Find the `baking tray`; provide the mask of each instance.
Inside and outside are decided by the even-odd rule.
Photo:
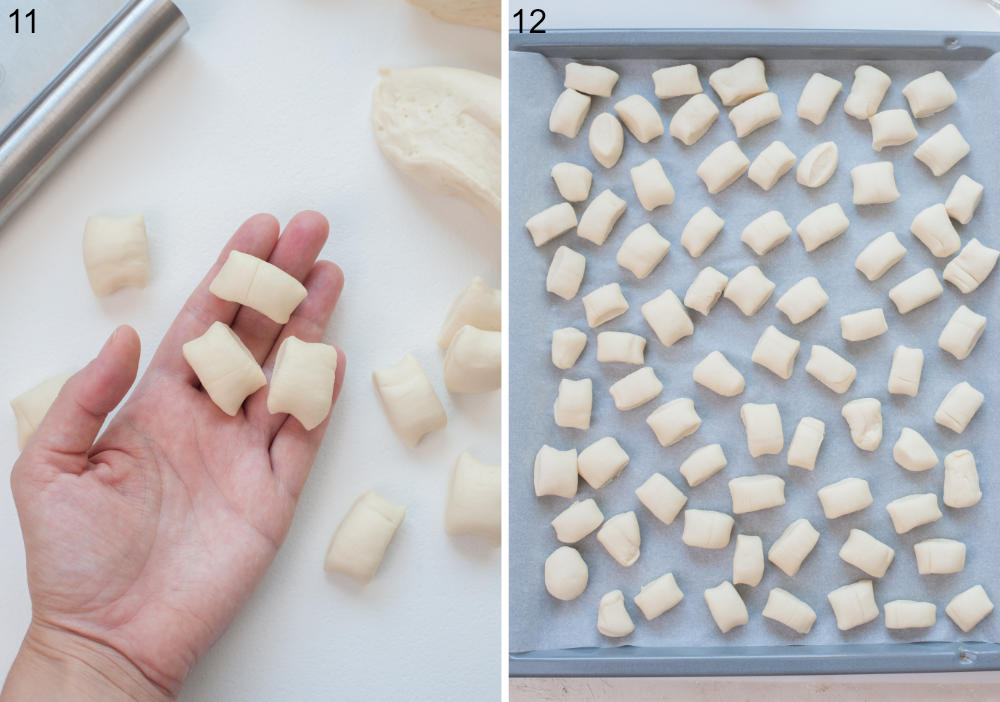
[[[538,311],[529,304],[520,304],[538,285],[553,251],[561,244],[587,250],[586,244],[571,234],[558,238],[535,253],[539,263],[530,270],[518,271],[519,253],[534,249],[523,229],[523,221],[540,209],[561,200],[550,183],[544,183],[545,173],[523,173],[523,166],[534,154],[524,155],[518,139],[520,129],[544,130],[544,121],[551,103],[548,97],[539,104],[537,86],[519,72],[521,53],[532,52],[554,60],[571,58],[581,60],[658,59],[665,65],[681,60],[704,61],[735,60],[752,54],[766,60],[789,59],[828,59],[862,61],[986,61],[1000,50],[1000,35],[989,33],[896,32],[839,30],[826,31],[776,30],[616,30],[550,31],[543,35],[511,34],[511,160],[511,342],[510,346],[511,390],[511,409],[519,414],[534,416],[534,408],[551,405],[555,388],[548,383],[519,382],[536,362],[538,354],[547,351],[547,339],[530,339],[521,333],[523,327],[538,327]],[[510,674],[514,676],[603,676],[732,675],[913,672],[1000,669],[1000,644],[980,641],[963,642],[875,643],[850,643],[783,645],[663,646],[647,645],[639,646],[563,648],[510,653]],[[537,447],[515,429],[525,420],[512,420],[510,449],[511,465],[511,510],[512,598],[515,591],[514,578],[525,574],[515,561],[519,558],[519,507],[525,495],[524,480],[530,481],[531,460]],[[642,148],[626,134],[626,151],[617,169],[637,164],[636,148],[656,157],[658,141],[669,139],[667,135]],[[967,295],[962,301],[990,317],[997,308],[994,287],[977,299]],[[665,288],[662,280],[639,287],[642,292],[625,293],[632,305],[631,314],[638,314],[638,304]],[[659,230],[675,245],[666,259],[650,278],[655,278],[673,255],[686,256],[677,241],[680,226],[675,218],[669,228]],[[978,231],[960,230],[964,244],[972,235],[995,247],[997,243],[984,217]],[[814,338],[807,332],[796,333],[796,327],[778,323],[778,327],[804,341],[795,372],[802,375],[803,355]],[[661,367],[649,356],[663,349],[647,329],[634,329],[628,328],[648,337],[647,364],[654,365],[662,379]],[[581,448],[607,433],[598,429],[571,441],[558,439],[549,443],[572,445]],[[609,109],[612,101],[627,94],[616,91],[616,97],[596,104],[576,141],[585,143],[589,121],[598,110]],[[623,217],[605,246],[617,247],[626,232],[639,223],[627,223]],[[581,294],[601,283],[617,280],[636,282],[628,273],[606,280],[586,279]],[[672,457],[666,459],[663,466],[648,467],[644,474],[660,469],[674,480],[677,462]],[[910,250],[907,231],[912,212],[894,228]],[[751,148],[741,144],[751,158],[773,138],[785,138],[770,134]],[[643,417],[657,404],[678,395],[666,389],[658,401],[636,411]],[[882,448],[894,442],[899,426],[888,425]],[[735,239],[743,225],[727,220],[726,230],[730,239]],[[844,89],[830,112],[841,110],[843,98],[850,86],[850,80],[838,75],[845,82]],[[989,452],[980,447],[980,472],[989,471]],[[825,602],[811,602],[822,618],[831,618]],[[629,201],[630,212],[638,209],[633,193],[618,192]],[[667,286],[682,294],[689,279],[682,283],[671,281]],[[783,413],[787,440],[795,418]],[[963,169],[958,167],[941,179],[948,181],[947,188]],[[699,65],[703,85],[715,102],[714,94],[707,86],[707,71]],[[969,174],[984,181],[997,175],[995,166],[990,173]],[[605,393],[606,382],[595,382],[595,408],[598,393]],[[783,110],[794,115],[794,105],[782,98]],[[685,590],[686,598],[700,599],[700,590]],[[599,182],[599,167],[595,172],[595,193],[607,185]],[[884,502],[877,494],[874,508],[884,513]],[[681,456],[705,442],[684,445]],[[920,121],[920,141],[929,135]],[[932,440],[941,455],[953,448],[939,446]],[[725,116],[720,114],[719,122],[731,131]],[[940,123],[932,122],[934,130],[950,120],[946,116]],[[583,488],[580,498],[589,497],[594,492]],[[901,84],[894,75],[893,91],[897,92]],[[664,113],[665,125],[676,105]],[[638,628],[648,624],[635,614]],[[759,617],[759,607],[751,608],[752,618]],[[880,233],[884,230],[867,232],[866,240]],[[571,373],[565,377],[585,377],[588,373]],[[870,160],[882,159],[882,155],[872,151]],[[659,227],[653,214],[643,216]],[[565,320],[580,327],[583,319]],[[939,618],[944,618],[943,603],[939,602]],[[799,218],[789,216],[789,223],[794,227]],[[945,320],[955,305],[948,302]],[[593,338],[584,353],[593,353]],[[854,228],[856,219],[845,205]],[[842,161],[839,172],[852,166]],[[567,304],[580,307],[578,297]],[[927,318],[927,324],[938,324],[940,320]],[[702,257],[700,265],[715,265]],[[988,192],[996,192],[996,187],[987,183]],[[757,472],[779,472],[760,467]],[[782,246],[799,246],[798,242],[792,241]],[[641,92],[652,99],[650,88]],[[612,324],[600,329],[623,328]],[[860,396],[853,392],[842,400]],[[549,419],[551,410],[538,419]],[[837,478],[828,478],[818,483],[825,484]],[[991,300],[989,309],[983,309],[987,299]],[[534,105],[531,109],[518,108],[523,105]],[[767,271],[764,256],[760,265]],[[840,198],[826,198],[821,204]],[[823,140],[817,129],[816,141]],[[784,290],[780,282],[776,294]],[[801,158],[803,152],[792,147]],[[934,266],[940,274],[942,264]],[[832,425],[828,419],[828,437]],[[672,181],[675,175],[667,168]],[[775,297],[767,304],[773,307]],[[721,127],[717,124],[709,134]],[[567,155],[567,160],[579,160]]]

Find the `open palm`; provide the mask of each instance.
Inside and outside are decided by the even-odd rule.
[[[26,546],[29,588],[33,607],[32,626],[65,632],[121,654],[166,695],[175,695],[196,660],[220,635],[267,569],[287,533],[298,497],[327,425],[308,432],[292,417],[267,413],[265,387],[250,397],[236,417],[227,416],[210,401],[181,355],[181,345],[203,333],[217,319],[231,325],[269,375],[280,341],[288,335],[319,342],[343,286],[343,275],[333,263],[315,260],[327,238],[327,221],[315,212],[302,212],[290,221],[281,237],[275,218],[259,214],[242,225],[176,319],[135,390],[95,442],[107,414],[121,401],[136,378],[140,340],[130,327],[119,328],[93,362],[71,378],[15,466],[11,479]],[[284,328],[251,309],[213,297],[207,286],[233,248],[266,259],[302,280],[309,293]],[[334,398],[342,385],[344,364],[341,352]]]

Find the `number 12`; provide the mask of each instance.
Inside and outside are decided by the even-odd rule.
[[[529,14],[530,18],[540,14],[539,18],[531,28],[527,31],[530,33],[546,33],[546,29],[539,29],[546,16],[544,10],[537,8],[532,10]],[[513,16],[518,19],[518,33],[524,33],[523,16],[523,9],[519,9]]]

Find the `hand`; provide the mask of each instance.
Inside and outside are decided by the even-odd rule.
[[[179,314],[131,396],[97,439],[106,415],[119,404],[135,380],[141,346],[137,335],[129,326],[117,329],[96,358],[67,383],[13,468],[11,483],[25,542],[33,619],[4,691],[4,699],[75,699],[154,698],[175,697],[196,660],[221,635],[271,563],[288,530],[298,498],[328,423],[308,432],[291,416],[268,414],[265,387],[250,397],[235,418],[222,413],[202,390],[181,353],[182,344],[202,334],[217,319],[229,324],[269,374],[280,342],[288,334],[319,342],[344,284],[341,270],[329,261],[314,262],[328,236],[328,222],[316,212],[302,212],[290,221],[280,239],[278,221],[266,214],[245,221]],[[266,259],[303,281],[309,294],[283,328],[254,310],[215,298],[207,287],[233,248]],[[111,684],[92,696],[90,682],[62,680],[63,692],[35,687],[58,675],[54,669]],[[334,401],[342,385],[345,358],[340,350]]]

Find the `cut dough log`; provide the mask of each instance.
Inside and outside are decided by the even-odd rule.
[[[857,375],[857,368],[848,361],[827,347],[820,345],[812,345],[810,357],[805,367],[806,372],[818,380],[831,390],[839,394],[844,394],[852,385]]]
[[[777,93],[767,92],[748,99],[730,110],[729,117],[735,129],[737,136],[741,138],[750,134],[760,128],[778,120],[782,114]]]
[[[982,199],[984,192],[984,186],[966,175],[962,175],[958,179],[946,199],[945,206],[949,216],[962,224],[968,224]]]
[[[769,593],[768,599],[762,612],[762,616],[778,622],[801,634],[808,634],[816,619],[816,613],[810,606],[784,589],[775,587]]]
[[[597,628],[602,635],[609,637],[618,638],[626,636],[632,633],[635,627],[628,613],[624,603],[624,596],[621,590],[614,590],[602,596],[599,604]]]
[[[651,158],[643,163],[630,169],[630,174],[637,198],[645,210],[651,211],[660,206],[673,204],[675,197],[675,191],[665,173],[661,162],[655,158]]]
[[[727,141],[714,149],[700,164],[697,169],[697,174],[703,181],[710,194],[716,194],[733,184],[748,168],[751,163],[735,141]]]
[[[895,182],[893,164],[887,160],[855,166],[851,171],[853,186],[853,204],[860,205],[885,204],[895,201],[900,195]]]
[[[779,377],[786,380],[791,377],[799,348],[800,342],[782,333],[775,326],[771,325],[765,329],[754,348],[752,355],[753,362],[766,368]]]
[[[909,113],[904,109],[893,109],[876,113],[869,118],[872,134],[872,146],[874,150],[879,151],[888,146],[896,146],[905,144],[917,138],[918,134]]]
[[[777,405],[773,403],[767,404],[744,403],[740,410],[740,416],[745,428],[748,448],[750,455],[755,458],[763,455],[778,454],[782,451],[784,443],[780,414]]]
[[[639,335],[626,332],[608,331],[597,333],[597,362],[614,362],[640,365],[644,364],[644,352],[646,344],[645,338]]]
[[[655,619],[678,604],[683,598],[683,593],[679,588],[672,573],[666,573],[655,580],[643,586],[638,594],[634,597],[634,601],[648,621]]]
[[[550,113],[549,120],[549,130],[554,133],[560,134],[572,139],[577,136],[590,108],[592,98],[575,90],[566,88],[558,97]]]
[[[806,119],[818,126],[824,122],[831,106],[843,87],[842,82],[818,72],[813,74],[806,83],[800,96],[797,106],[797,115],[801,118]]]
[[[648,365],[625,376],[614,383],[608,388],[617,409],[624,411],[634,409],[656,398],[663,389],[663,384],[657,377],[653,368]]]
[[[731,278],[725,288],[723,296],[735,304],[745,316],[752,316],[763,306],[773,293],[775,284],[766,277],[758,266],[752,265],[743,269]]]
[[[688,222],[682,231],[681,244],[693,258],[700,257],[717,236],[724,226],[724,220],[717,215],[711,208],[707,206],[700,209]]]
[[[307,431],[314,429],[329,415],[332,405],[338,359],[338,353],[334,347],[323,343],[310,343],[290,335],[281,343],[276,357],[268,390],[267,409],[270,414],[287,413],[295,417]]]
[[[666,346],[671,346],[681,339],[692,334],[694,330],[693,324],[680,300],[672,290],[667,289],[657,297],[641,305],[641,313],[658,338],[660,342]]]
[[[684,299],[684,305],[705,315],[709,313],[723,293],[729,280],[727,276],[709,265],[699,272],[686,291]]]
[[[501,4],[495,0],[406,0],[412,5],[426,11],[437,19],[441,21],[499,31],[501,26]]]
[[[664,131],[662,120],[656,108],[645,98],[635,93],[618,102],[614,106],[615,111],[620,119],[638,141],[642,143],[647,143],[653,139],[662,135]]]
[[[486,331],[467,325],[457,331],[448,348],[444,361],[444,381],[447,391],[456,394],[475,394],[491,392],[500,388],[502,369],[502,334],[498,331]]]
[[[555,367],[564,370],[573,367],[587,344],[587,335],[581,330],[571,327],[553,330],[551,356],[552,362]]]
[[[963,360],[969,356],[981,337],[986,327],[987,320],[985,316],[977,314],[965,305],[961,305],[953,314],[939,335],[938,343],[939,347],[950,353],[958,360]]]
[[[975,505],[981,500],[982,496],[977,468],[973,454],[967,450],[957,450],[946,455],[944,459],[945,474],[942,500],[945,505],[954,508],[965,508]]]
[[[593,400],[593,391],[591,379],[572,380],[563,378],[560,382],[557,396],[554,406],[554,420],[557,426],[584,430],[589,429]]]
[[[821,310],[829,302],[829,297],[815,277],[809,276],[797,282],[782,295],[776,303],[776,308],[785,314],[791,323],[796,324],[801,323]]]
[[[946,265],[943,272],[943,279],[951,283],[963,293],[970,293],[978,288],[992,272],[1000,255],[1000,251],[983,245],[978,239],[972,238],[957,256]]]
[[[922,574],[952,574],[964,570],[966,555],[966,547],[963,542],[944,538],[933,538],[914,543],[914,549],[918,572]]]
[[[914,152],[914,156],[928,167],[935,176],[940,176],[947,172],[970,152],[970,146],[954,124],[948,124],[923,142]]]
[[[771,210],[750,222],[744,229],[741,235],[741,241],[746,244],[758,255],[762,255],[784,242],[790,234],[791,230],[782,214],[776,210]]]
[[[765,76],[765,68],[762,59],[751,57],[742,60],[728,67],[716,70],[709,75],[709,83],[721,100],[723,105],[727,107],[738,104],[752,97],[768,91],[768,87]]]
[[[445,514],[445,530],[450,535],[466,534],[478,537],[495,547],[500,546],[502,530],[502,473],[500,465],[491,465],[481,462],[468,452],[462,452],[458,457],[453,468],[448,489]]]
[[[825,422],[813,417],[804,417],[799,421],[788,448],[787,459],[788,465],[799,467],[809,470],[814,470],[817,456],[825,436]]]
[[[853,477],[848,477],[819,489],[817,495],[827,519],[833,519],[865,509],[873,503],[873,498],[867,481],[861,478]]]
[[[745,388],[745,380],[743,376],[725,357],[720,351],[712,351],[693,368],[692,375],[695,382],[724,397],[733,397],[742,393]]]
[[[661,473],[654,473],[634,492],[641,503],[658,519],[665,524],[670,525],[687,503],[687,498],[682,491],[678,488],[665,476]]]
[[[768,552],[768,560],[790,577],[795,575],[800,569],[806,557],[811,553],[819,539],[820,533],[813,528],[809,521],[803,518],[791,523],[777,540],[773,543]]]
[[[605,520],[594,498],[575,502],[557,515],[550,523],[553,528],[558,541],[567,544],[577,543],[598,528]]]
[[[569,546],[563,546],[558,548],[549,555],[544,564],[544,578],[546,589],[550,595],[560,600],[567,601],[575,599],[581,595],[586,588],[589,580],[589,568],[577,549]]]
[[[782,142],[776,140],[758,154],[749,167],[746,176],[765,191],[769,191],[785,174],[789,172],[796,162],[796,155]]]
[[[974,627],[993,611],[994,605],[981,585],[977,584],[957,595],[946,605],[946,613],[963,632],[971,631]]]
[[[625,313],[629,307],[618,283],[612,283],[600,287],[582,297],[587,323],[592,328],[599,326]]]
[[[728,581],[723,581],[720,585],[704,590],[704,597],[714,621],[723,635],[735,627],[747,624],[749,618],[745,604],[733,584]]]
[[[653,431],[661,446],[669,446],[694,433],[701,426],[701,420],[696,411],[693,402],[690,398],[682,397],[663,404],[647,417],[646,421]]]
[[[572,299],[578,292],[584,276],[586,267],[586,259],[584,255],[566,246],[560,246],[554,254],[546,276],[546,290],[566,300]]]
[[[591,124],[588,136],[588,141],[591,152],[599,164],[606,168],[612,168],[618,161],[624,148],[624,132],[621,124],[616,117],[605,111],[596,116]]]
[[[753,587],[759,584],[764,574],[765,564],[762,539],[758,536],[737,534],[733,560],[733,584],[745,584]]]
[[[960,238],[949,217],[945,205],[939,203],[926,208],[917,214],[911,224],[910,230],[929,250],[936,257],[947,257],[958,251],[961,245]]]
[[[857,119],[866,120],[876,113],[891,83],[891,78],[884,72],[870,65],[861,65],[855,71],[853,84],[844,105],[844,109],[847,114]]]
[[[905,314],[939,297],[943,291],[943,287],[934,270],[928,267],[899,283],[890,289],[888,294],[900,314]]]
[[[845,315],[840,318],[842,334],[843,338],[848,341],[862,341],[877,337],[887,332],[888,328],[884,313],[883,308],[875,308]]]
[[[888,384],[888,391],[892,394],[903,394],[916,397],[919,388],[924,360],[924,355],[921,349],[911,348],[900,345],[894,351]]]
[[[700,81],[697,67],[693,64],[682,64],[659,69],[653,72],[652,77],[654,84],[654,94],[661,99],[669,99],[675,97],[702,93],[703,89]]]
[[[606,189],[596,196],[588,205],[581,215],[577,229],[577,235],[598,245],[602,245],[606,240],[614,226],[626,209],[626,202],[610,190]]]
[[[214,403],[229,416],[236,416],[246,398],[268,383],[264,373],[252,354],[230,327],[217,320],[199,337],[185,343],[182,347],[183,356],[198,378],[200,383]]]
[[[962,381],[951,388],[937,409],[934,416],[935,422],[960,434],[964,431],[981,406],[985,396],[967,382]]]
[[[878,617],[879,611],[874,596],[872,580],[863,580],[836,589],[827,594],[828,600],[834,612],[839,630],[846,631],[874,620]]]
[[[720,512],[708,510],[686,509],[684,513],[684,526],[682,536],[682,540],[687,546],[708,549],[718,549],[725,548],[729,543],[733,526],[735,522],[730,515]]]
[[[573,498],[577,494],[578,484],[577,449],[559,450],[547,445],[543,445],[536,455],[534,463],[533,482],[536,496],[540,497],[549,495],[569,498]]]
[[[483,330],[501,331],[502,295],[501,290],[489,287],[481,277],[476,276],[457,297],[449,309],[438,336],[438,346],[442,349],[447,349],[454,335],[462,326],[469,325]]]
[[[571,204],[566,201],[549,207],[534,215],[526,221],[525,226],[531,236],[535,246],[539,247],[578,225],[577,216]]]
[[[680,464],[679,471],[690,487],[694,487],[704,482],[709,478],[723,469],[728,464],[721,445],[716,443],[699,448],[692,453]]]
[[[629,511],[614,516],[608,519],[597,532],[596,538],[619,564],[625,567],[633,565],[638,559],[640,555],[640,533],[638,521],[633,511]]]
[[[796,230],[802,241],[806,251],[810,252],[841,235],[848,227],[850,223],[840,204],[836,203],[831,203],[815,210],[800,221]]]
[[[880,278],[906,254],[906,250],[899,241],[894,232],[886,232],[873,240],[860,252],[855,261],[855,267],[866,276],[870,282]]]
[[[837,145],[831,141],[818,144],[807,152],[802,158],[796,171],[796,179],[799,184],[812,188],[817,188],[828,182],[836,170],[838,164],[839,156]]]
[[[619,77],[618,73],[606,67],[598,65],[587,65],[571,62],[566,65],[565,72],[564,87],[573,89],[581,93],[603,97],[610,97]]]
[[[660,235],[652,224],[646,223],[633,230],[624,240],[617,253],[616,260],[619,265],[633,273],[638,279],[644,279],[651,273],[667,254],[671,245],[669,241]]]
[[[895,630],[899,629],[928,628],[933,626],[936,622],[936,607],[934,603],[930,602],[907,600],[894,600],[885,603],[883,607],[886,628]]]
[[[886,544],[880,541],[870,534],[860,529],[851,529],[848,537],[838,554],[841,559],[861,570],[871,577],[880,578],[884,576],[894,559],[894,550]]]
[[[356,500],[334,532],[325,557],[324,565],[325,571],[342,573],[362,583],[367,583],[373,578],[381,563],[390,542],[405,517],[405,507],[388,502],[374,491],[367,491]]]
[[[957,95],[953,87],[941,71],[934,71],[913,80],[903,87],[902,92],[908,102],[914,117],[919,118],[926,117],[937,113],[945,109],[957,101]]]
[[[95,295],[104,297],[126,286],[145,288],[149,279],[148,244],[143,214],[118,217],[94,216],[87,218],[83,236],[83,260],[90,285]]]
[[[732,504],[732,510],[734,514],[743,514],[772,508],[785,504],[785,498],[784,491],[785,481],[777,475],[761,474],[734,478],[728,482]]]
[[[38,428],[66,382],[72,374],[60,374],[43,381],[29,390],[11,400],[10,405],[14,413],[17,424],[17,439],[18,451],[22,451],[30,438]]]
[[[719,109],[705,94],[701,93],[692,96],[676,111],[669,124],[669,132],[671,136],[679,140],[687,146],[693,145],[708,131],[718,118]]]
[[[908,471],[918,472],[928,470],[936,466],[939,461],[934,450],[924,437],[912,428],[903,427],[893,449],[893,457],[896,463]]]
[[[445,411],[430,382],[419,363],[411,354],[406,353],[396,365],[373,372],[372,376],[374,385],[390,423],[401,440],[410,448],[415,447],[425,434],[445,427],[447,422]]]
[[[883,432],[883,423],[881,411],[881,404],[876,398],[861,398],[846,403],[842,409],[842,414],[849,427],[852,441],[857,447],[867,451],[873,451],[880,445]]]
[[[609,436],[596,441],[580,452],[577,459],[578,474],[595,490],[603,487],[621,473],[630,461],[629,456],[615,439]]]
[[[561,162],[554,165],[551,171],[551,176],[561,196],[569,202],[582,202],[588,198],[593,179],[592,172],[584,166],[567,162]]]
[[[249,307],[263,314],[279,324],[287,323],[292,313],[307,295],[307,290],[297,279],[271,263],[245,253],[233,250],[210,285],[209,291],[217,297]]]
[[[920,493],[902,497],[887,503],[886,508],[897,534],[904,534],[918,527],[939,520],[943,515],[938,505],[936,493]]]

